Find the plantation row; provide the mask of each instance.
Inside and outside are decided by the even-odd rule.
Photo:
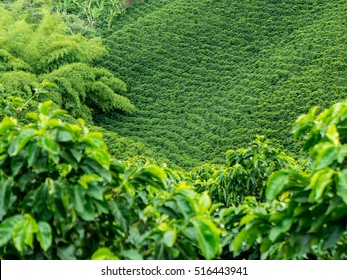
[[[344,2],[318,1],[253,1],[249,3],[242,1],[198,1],[148,1],[143,5],[135,6],[115,24],[113,35],[107,29],[105,42],[111,54],[99,64],[108,68],[129,85],[130,90],[126,95],[135,105],[138,110],[123,116],[108,114],[98,116],[98,125],[108,124],[108,129],[112,129],[121,135],[128,136],[137,141],[141,141],[159,154],[182,166],[191,167],[198,163],[209,161],[222,162],[224,151],[232,147],[239,147],[244,143],[250,142],[255,134],[263,134],[288,150],[297,152],[301,145],[293,141],[290,131],[291,124],[299,114],[303,113],[314,105],[328,106],[345,97],[346,87],[344,80],[346,62],[345,57],[346,28],[343,22],[346,6]]]

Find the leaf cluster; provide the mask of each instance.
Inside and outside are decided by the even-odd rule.
[[[235,255],[254,252],[258,258],[285,259],[320,258],[345,259],[345,239],[347,227],[346,219],[347,211],[346,155],[345,148],[347,142],[345,136],[346,132],[347,106],[346,102],[338,102],[315,117],[316,107],[312,108],[308,114],[300,116],[294,125],[293,131],[296,136],[305,135],[305,149],[309,150],[313,159],[309,174],[292,170],[281,170],[271,175],[267,183],[266,196],[266,203],[246,202],[235,208],[231,208],[222,212],[221,219],[225,222],[227,230],[233,233],[235,238],[230,242],[229,250]]]
[[[193,179],[193,184],[198,192],[208,191],[214,203],[221,203],[226,207],[240,204],[246,197],[251,196],[256,197],[258,201],[265,201],[265,192],[267,180],[273,172],[283,169],[300,170],[300,165],[291,157],[287,155],[282,151],[273,147],[263,136],[257,136],[255,140],[246,148],[241,148],[237,150],[230,150],[226,152],[226,161],[224,165],[206,165],[195,168],[188,173],[188,177]]]
[[[39,111],[27,113],[27,121],[18,121],[15,117],[5,116],[0,125],[0,255],[2,259],[117,259],[209,259],[216,258],[220,252],[220,231],[214,223],[210,213],[211,201],[207,193],[197,194],[189,184],[180,183],[180,176],[168,169],[156,165],[131,162],[121,163],[111,159],[101,133],[89,131],[81,119],[79,125],[68,124],[57,118],[66,111],[52,109],[52,101],[39,104]]]

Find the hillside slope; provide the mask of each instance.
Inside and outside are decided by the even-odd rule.
[[[251,1],[237,0],[201,0],[197,1],[189,0],[150,0],[129,10],[128,14],[117,22],[112,33],[106,32],[105,42],[110,52],[110,56],[99,64],[110,69],[130,86],[127,96],[137,107],[136,111],[127,115],[111,114],[97,116],[99,125],[143,143],[160,155],[168,158],[179,165],[189,167],[201,162],[212,161],[217,162],[223,158],[225,150],[237,148],[252,140],[255,134],[263,134],[292,151],[297,151],[290,131],[293,121],[313,105],[328,106],[347,97],[346,67],[347,63],[347,29],[346,25],[347,5],[346,1],[316,0],[255,0]]]

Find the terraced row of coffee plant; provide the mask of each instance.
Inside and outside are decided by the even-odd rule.
[[[346,52],[347,30],[344,19],[347,11],[347,4],[343,1],[276,1],[272,0],[236,1],[225,0],[177,1],[159,0],[136,5],[114,24],[112,34],[105,26],[105,43],[109,50],[109,57],[100,62],[128,84],[130,90],[125,94],[138,108],[133,112],[122,115],[109,113],[98,115],[98,124],[143,143],[160,155],[168,158],[174,163],[188,167],[206,161],[220,162],[224,158],[223,153],[230,148],[236,148],[254,139],[254,135],[261,134],[281,145],[287,150],[297,152],[301,143],[295,144],[290,133],[291,124],[299,114],[307,111],[312,105],[329,106],[334,102],[347,97],[346,68]]]

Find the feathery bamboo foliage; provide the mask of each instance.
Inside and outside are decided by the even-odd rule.
[[[125,111],[130,111],[134,109],[133,104],[127,98],[121,95],[127,90],[125,83],[105,69],[91,66],[92,62],[105,55],[106,51],[101,42],[101,38],[88,39],[79,34],[75,35],[65,34],[66,26],[58,16],[49,13],[48,9],[41,9],[41,21],[36,24],[29,23],[24,20],[17,19],[15,13],[0,7],[0,82],[9,94],[17,95],[29,99],[36,91],[37,84],[48,80],[57,86],[45,88],[46,98],[52,99],[57,106],[68,110],[73,117],[83,117],[88,121],[92,121],[92,110],[96,109],[103,112],[108,112],[116,110]]]

